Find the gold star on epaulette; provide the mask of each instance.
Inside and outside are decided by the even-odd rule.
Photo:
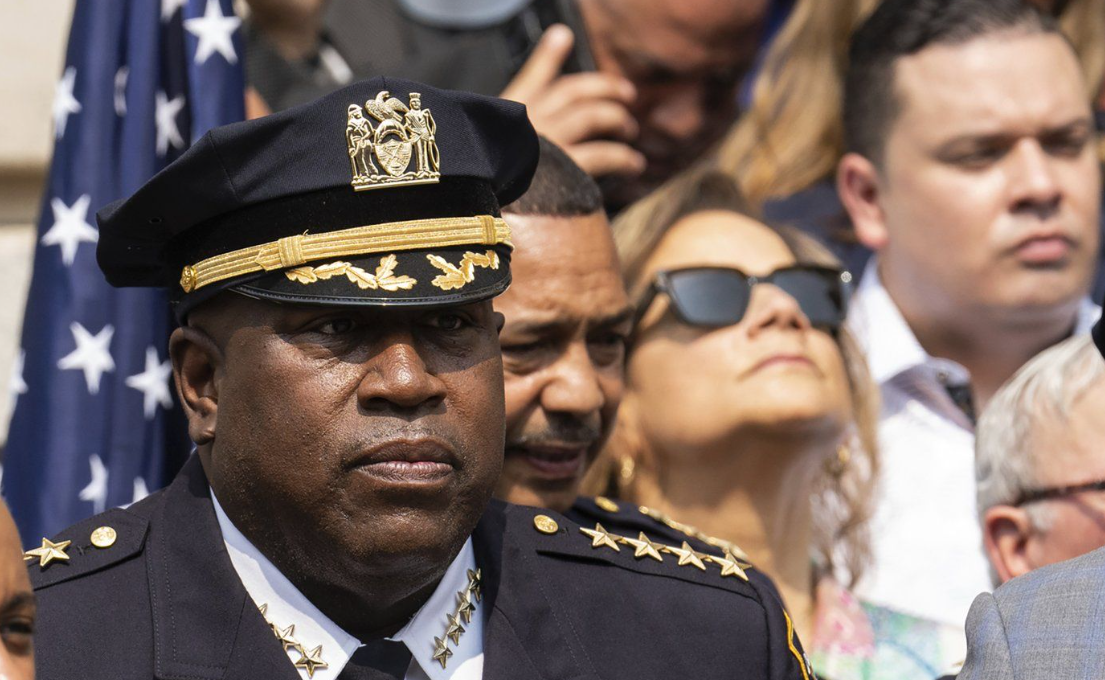
[[[717,565],[721,568],[720,574],[722,577],[733,576],[737,577],[747,582],[749,579],[742,566],[736,558],[730,553],[726,553],[726,556],[721,558],[711,555],[705,555],[704,559]]]
[[[438,661],[443,669],[446,668],[447,661],[453,654],[452,650],[448,648],[447,644],[444,638],[439,638],[435,637],[435,650],[431,660]]]
[[[465,632],[465,628],[462,625],[460,620],[461,618],[459,614],[454,614],[452,615],[446,615],[448,623],[445,633],[445,637],[451,639],[454,644],[459,644],[460,635]]]
[[[702,560],[702,556],[698,553],[684,540],[681,548],[666,546],[664,551],[679,556],[678,565],[681,566],[692,565],[704,571],[707,570]]]
[[[637,558],[650,557],[660,562],[664,562],[657,545],[650,540],[643,532],[639,532],[639,539],[624,538],[620,539],[635,549],[634,556]]]
[[[43,538],[41,547],[26,551],[24,554],[24,561],[30,561],[38,557],[40,568],[44,569],[55,561],[69,561],[70,557],[63,551],[72,543],[69,539],[55,544],[47,538]]]
[[[608,547],[620,552],[620,548],[614,537],[601,524],[597,524],[594,530],[583,528],[581,526],[580,531],[591,538],[593,548],[604,547]]]
[[[323,661],[321,657],[322,645],[319,646],[307,652],[302,646],[296,648],[301,655],[300,659],[295,662],[294,667],[301,668],[307,671],[308,678],[312,678],[315,671],[320,668],[328,668],[327,662]]]

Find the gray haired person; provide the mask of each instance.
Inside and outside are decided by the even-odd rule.
[[[1105,453],[1100,444],[1105,437],[1105,364],[1088,334],[1070,338],[1036,356],[1000,389],[984,412],[977,429],[976,450],[977,499],[984,543],[997,586],[1038,567],[1079,556],[1105,545]]]
[[[1099,452],[1105,428],[1100,417],[1105,409],[1105,364],[1089,336],[1077,336],[1044,352],[1023,367],[994,397],[979,423],[977,445],[978,495],[987,550],[998,579],[1007,583],[975,599],[966,623],[968,656],[957,680],[1008,680],[1095,679],[1105,677],[1105,656],[1102,652],[1102,630],[1105,625],[1105,548],[1092,549],[1105,543],[1105,455]],[[1100,320],[1094,334],[1103,335]]]

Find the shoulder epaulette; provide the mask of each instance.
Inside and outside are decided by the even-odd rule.
[[[533,531],[545,537],[536,540],[535,547],[539,553],[554,553],[601,560],[648,573],[675,577],[694,582],[725,588],[726,583],[739,583],[741,592],[750,596],[753,591],[743,589],[749,580],[745,570],[748,565],[730,554],[714,555],[698,551],[686,541],[679,545],[669,545],[651,539],[642,531],[636,536],[625,536],[609,531],[599,522],[592,527],[580,526],[561,516],[536,508],[526,508]]]
[[[605,515],[609,515],[616,524],[628,524],[636,526],[639,522],[635,521],[634,517],[655,523],[679,534],[685,535],[708,546],[715,548],[722,553],[734,556],[741,562],[743,568],[749,568],[753,566],[746,552],[733,542],[711,536],[690,525],[679,522],[664,513],[646,506],[615,501],[604,496],[597,496],[593,498],[580,497],[573,507],[582,514],[599,520]]]
[[[147,534],[148,520],[124,509],[112,509],[73,525],[51,539],[43,538],[41,546],[34,546],[24,552],[24,559],[27,563],[32,584],[36,590],[98,571],[128,558],[142,550]]]

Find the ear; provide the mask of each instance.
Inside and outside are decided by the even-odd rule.
[[[1032,526],[1026,511],[1020,508],[1007,505],[997,505],[984,512],[983,525],[983,534],[984,546],[990,561],[1002,584],[1033,569],[1028,556],[1028,545],[1032,535]]]
[[[881,178],[877,168],[865,157],[855,153],[847,153],[839,162],[837,170],[837,190],[843,204],[849,215],[859,241],[872,250],[879,251],[886,245],[888,238],[885,222],[885,216],[880,203],[882,188]]]
[[[215,439],[218,401],[217,373],[223,362],[221,350],[210,336],[198,328],[186,326],[175,330],[170,337],[170,354],[178,396],[186,414],[190,438],[198,445],[210,444]]]

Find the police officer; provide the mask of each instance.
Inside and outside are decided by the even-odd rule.
[[[126,678],[312,680],[390,678],[446,680],[596,677],[808,678],[810,673],[786,615],[731,559],[573,523],[552,512],[489,501],[502,464],[504,434],[502,366],[496,333],[503,323],[489,301],[510,283],[511,235],[498,210],[526,190],[537,159],[537,139],[519,104],[392,79],[360,82],[301,108],[214,130],[130,198],[101,211],[98,257],[109,281],[118,286],[169,286],[180,326],[170,339],[174,376],[197,450],[171,486],[128,508],[108,511],[44,540],[29,567],[39,606],[39,678]],[[406,121],[412,97],[435,114],[434,150],[413,145]],[[357,135],[376,167],[354,166],[346,130],[352,106],[363,107],[372,135]]]

